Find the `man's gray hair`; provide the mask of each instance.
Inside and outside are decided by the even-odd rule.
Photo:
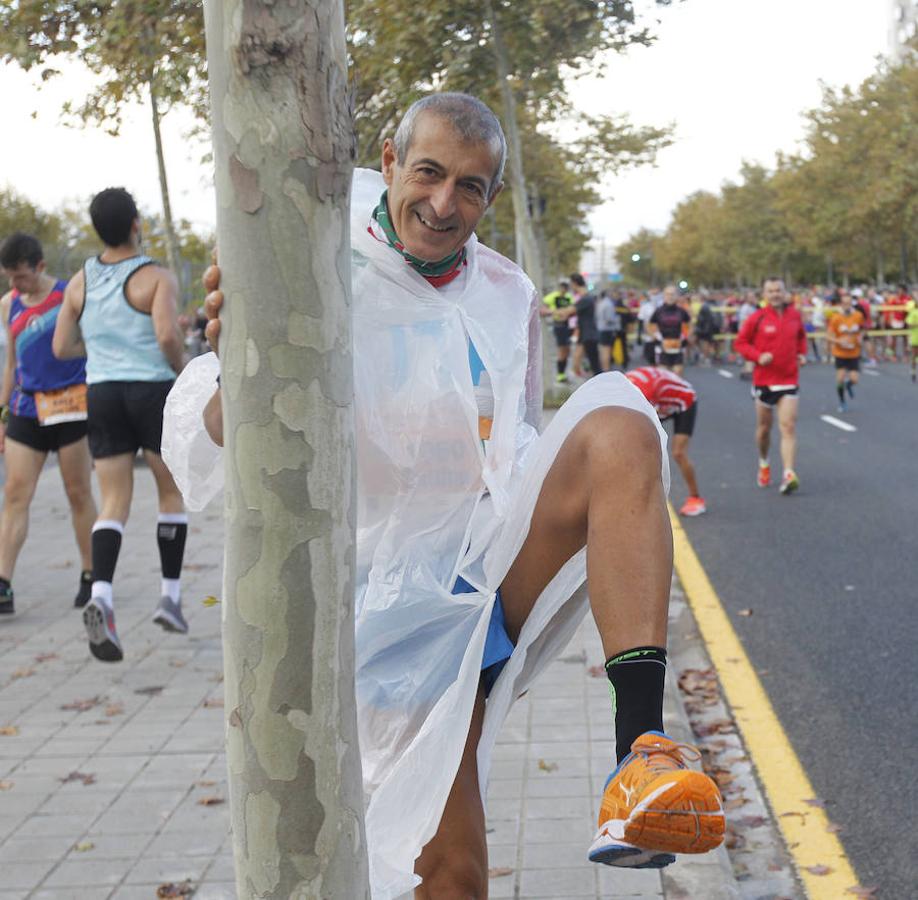
[[[447,120],[463,142],[490,144],[498,163],[488,191],[490,199],[502,181],[507,155],[507,144],[500,122],[490,108],[474,96],[456,92],[433,93],[414,102],[403,117],[393,137],[398,164],[403,166],[413,140],[417,119],[423,113],[435,114]]]

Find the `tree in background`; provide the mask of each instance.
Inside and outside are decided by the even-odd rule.
[[[724,184],[718,196],[704,191],[692,195],[677,206],[654,254],[658,267],[672,277],[703,285],[755,284],[770,271],[796,282],[870,280],[885,284],[894,270],[902,281],[918,281],[918,152],[918,61],[911,55],[896,67],[882,62],[875,73],[856,88],[825,89],[820,106],[806,112],[807,126],[803,150],[794,154],[779,154],[775,171],[744,162],[738,182]],[[639,232],[618,248],[619,260],[627,259],[629,249],[646,238]]]
[[[137,0],[123,3],[116,0],[31,0],[0,5],[0,60],[15,62],[28,71],[40,66],[43,82],[60,73],[52,65],[59,59],[77,60],[103,79],[98,87],[80,102],[67,104],[63,111],[83,123],[94,123],[116,136],[120,130],[125,104],[149,100],[163,208],[164,241],[169,265],[177,274],[181,273],[161,136],[161,119],[174,104],[190,105],[200,117],[206,116],[206,75],[203,20],[200,0]]]

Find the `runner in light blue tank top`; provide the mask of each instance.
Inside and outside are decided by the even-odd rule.
[[[151,257],[141,255],[110,264],[101,262],[98,257],[89,258],[84,265],[85,299],[79,322],[84,341],[90,349],[86,369],[88,385],[105,381],[142,382],[173,381],[175,374],[163,355],[157,340],[151,315],[137,310],[127,301],[126,286],[131,276],[140,268],[155,262]]]

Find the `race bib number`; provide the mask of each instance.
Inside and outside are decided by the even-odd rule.
[[[664,338],[662,342],[662,348],[664,353],[672,354],[681,352],[682,346],[682,342],[681,338]]]
[[[36,391],[34,397],[40,426],[54,425],[66,422],[83,421],[87,419],[87,384],[76,384],[64,388],[52,391]]]

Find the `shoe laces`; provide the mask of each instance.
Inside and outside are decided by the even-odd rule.
[[[671,770],[675,766],[681,768],[685,768],[689,762],[701,760],[701,753],[695,746],[686,743],[671,741],[652,742],[642,743],[637,752],[644,756],[648,769],[654,772]]]

